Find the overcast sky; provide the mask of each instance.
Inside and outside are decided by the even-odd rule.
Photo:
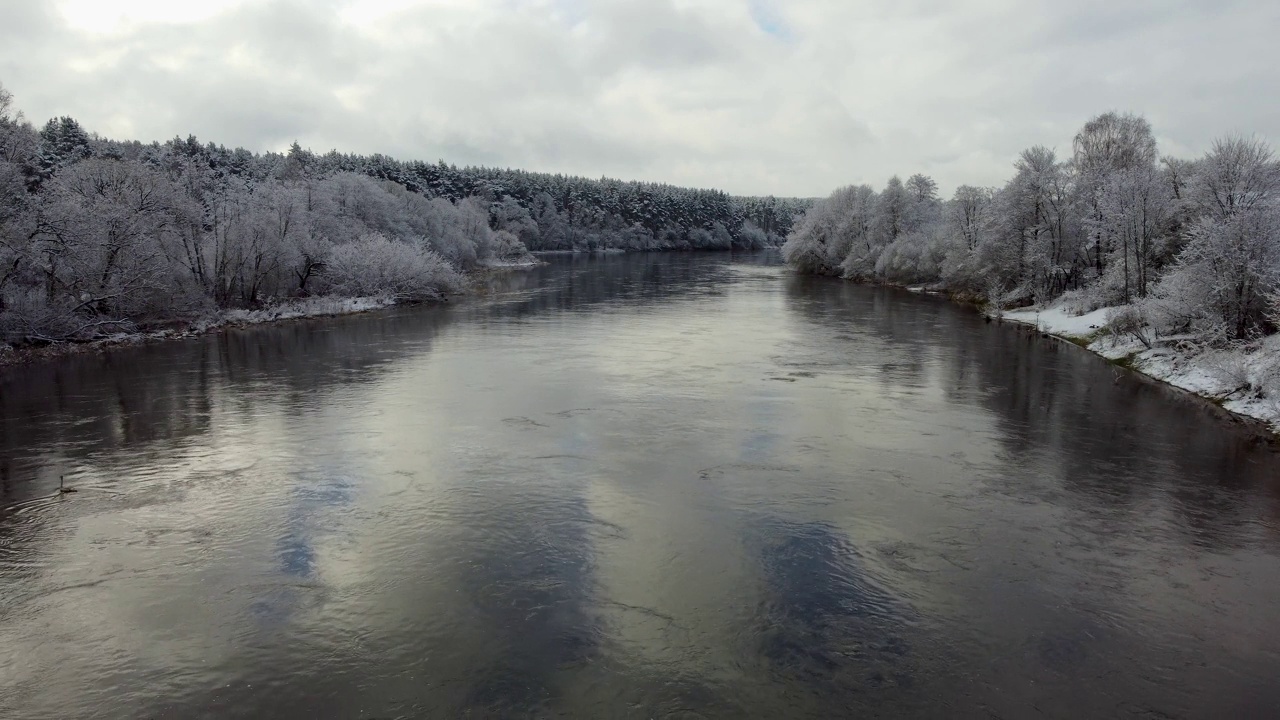
[[[1021,148],[1043,143],[1068,154],[1073,132],[1091,116],[1110,109],[1137,111],[1150,118],[1165,154],[1201,154],[1216,136],[1235,131],[1280,141],[1280,2],[1250,0],[616,0],[0,0],[0,79],[32,121],[67,114],[106,136],[151,141],[184,136],[261,151],[282,149],[295,139],[316,151],[381,152],[398,157],[710,186],[744,194],[824,195],[839,185],[866,181],[878,187],[892,174],[930,173],[948,194],[957,184],[1001,184]]]

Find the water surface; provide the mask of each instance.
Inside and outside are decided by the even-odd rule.
[[[486,294],[449,305],[249,329],[9,371],[0,378],[0,718],[363,717],[1276,717],[1280,697],[1280,455],[1200,402],[1127,376],[1096,357],[929,297],[791,275],[769,257],[664,254],[571,259],[494,280]],[[80,492],[57,496],[59,475]]]

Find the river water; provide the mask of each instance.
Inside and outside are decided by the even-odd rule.
[[[569,259],[492,280],[485,293],[448,305],[261,327],[7,371],[0,380],[0,718],[795,717],[1276,717],[1280,710],[1280,454],[1203,402],[1129,376],[1090,354],[933,298],[790,274],[770,256],[656,254]],[[59,476],[79,492],[58,495]]]

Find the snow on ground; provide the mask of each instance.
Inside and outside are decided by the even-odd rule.
[[[531,255],[527,257],[511,259],[491,259],[483,263],[483,267],[491,269],[531,268],[546,264],[546,262],[539,260]]]
[[[1218,402],[1227,410],[1268,423],[1274,431],[1280,433],[1280,335],[1274,335],[1243,347],[1223,350],[1202,349],[1188,336],[1156,337],[1149,347],[1131,335],[1113,335],[1107,329],[1109,315],[1120,308],[1104,308],[1078,316],[1060,306],[1005,312],[1004,319],[1033,326],[1052,335],[1086,343],[1089,350],[1112,360],[1124,360],[1134,370],[1177,387]]]
[[[315,317],[358,313],[388,307],[397,303],[394,299],[379,297],[349,298],[330,297],[314,297],[289,301],[261,309],[246,310],[240,309],[225,311],[205,327],[210,328],[225,324],[250,324],[304,317]]]
[[[122,332],[82,342],[63,342],[37,348],[18,349],[0,340],[0,367],[21,363],[31,360],[87,351],[113,346],[127,345],[165,339],[187,337],[217,330],[222,327],[256,324],[298,318],[333,316],[365,312],[395,306],[398,300],[386,297],[311,297],[279,301],[262,308],[225,310],[202,317],[184,321],[182,326],[150,332]],[[536,257],[530,255],[522,257],[486,262],[486,269],[494,271],[532,268],[546,263]]]
[[[229,310],[191,321],[182,327],[150,332],[117,333],[90,341],[62,343],[33,349],[17,350],[5,343],[0,343],[0,366],[20,363],[30,359],[90,351],[102,348],[136,344],[152,341],[194,336],[229,326],[256,324],[296,318],[332,316],[356,313],[385,308],[396,304],[395,299],[380,297],[346,298],[332,297],[314,297],[286,301],[260,309],[248,310]]]
[[[1195,352],[1160,346],[1150,350],[1144,348],[1134,357],[1133,366],[1140,371],[1178,387],[1221,402],[1223,407],[1233,412],[1268,422],[1275,431],[1280,432],[1280,336],[1272,336],[1256,344],[1236,349]]]
[[[1082,315],[1076,316],[1063,307],[1058,306],[1042,309],[1031,309],[1006,312],[1003,318],[1034,326],[1045,332],[1075,339],[1087,339],[1097,334],[1107,323],[1107,314],[1113,308],[1104,308]]]

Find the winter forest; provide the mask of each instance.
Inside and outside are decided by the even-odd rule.
[[[719,191],[484,168],[470,168],[331,153],[319,156],[294,144],[288,152],[258,154],[188,139],[148,144],[99,138],[68,117],[52,119],[37,130],[16,108],[13,97],[0,86],[0,343],[16,346],[85,339],[185,323],[231,309],[257,308],[301,298],[378,298],[389,301],[429,300],[462,289],[468,272],[488,267],[526,263],[532,251],[755,249],[782,244],[794,217],[810,207],[809,200],[733,197]]]
[[[1014,176],[1001,188],[959,187],[950,201],[938,199],[935,182],[923,175],[891,179],[880,193],[865,185],[841,188],[814,206],[798,223],[782,251],[789,262],[801,271],[902,284],[926,285],[1000,308],[1041,305],[1057,299],[1081,313],[1105,307],[1127,307],[1111,319],[1136,332],[1192,333],[1214,345],[1249,340],[1276,330],[1274,295],[1280,279],[1280,165],[1263,142],[1234,136],[1216,141],[1208,155],[1194,161],[1160,156],[1149,122],[1135,115],[1108,113],[1090,120],[1075,137],[1071,157],[1062,158],[1044,145],[1025,150],[1016,161]]]
[[[1061,158],[1051,149],[1038,145],[1020,153],[1014,175],[1002,188],[960,186],[949,201],[939,199],[935,183],[924,175],[893,179],[879,192],[865,185],[840,188],[800,218],[782,250],[786,260],[801,272],[920,287],[983,305],[990,311],[1060,334],[1111,359],[1214,400],[1236,412],[1280,423],[1280,166],[1268,145],[1260,140],[1235,135],[1217,140],[1204,157],[1192,160],[1160,156],[1151,126],[1143,117],[1108,112],[1092,119],[1075,135],[1070,156]]]
[[[1266,143],[1245,137],[1220,138],[1202,159],[1161,157],[1150,123],[1133,114],[1099,114],[1079,130],[1066,157],[1042,145],[1023,150],[1003,188],[960,186],[948,201],[925,174],[891,178],[879,192],[866,185],[844,187],[822,200],[732,196],[715,190],[398,160],[379,155],[314,154],[295,143],[286,153],[256,153],[186,138],[150,144],[101,138],[65,116],[34,127],[0,86],[0,345],[20,347],[182,326],[221,316],[319,300],[372,299],[384,303],[437,299],[465,288],[468,274],[486,268],[530,263],[532,251],[750,250],[781,245],[786,261],[800,272],[928,288],[1002,312],[1030,306],[1098,319],[1079,340],[1107,336],[1130,356],[1171,347],[1186,357],[1207,351],[1237,352],[1216,392],[1280,397],[1280,363],[1241,359],[1275,339],[1280,325],[1280,167]]]

